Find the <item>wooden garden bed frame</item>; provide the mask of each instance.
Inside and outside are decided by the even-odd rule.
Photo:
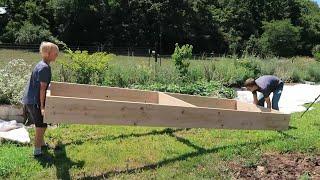
[[[277,111],[271,111],[265,108],[251,104],[241,102],[234,100],[195,96],[171,93],[167,93],[120,88],[95,86],[56,82],[52,82],[48,92],[46,101],[45,122],[50,123],[92,124],[99,125],[112,125],[166,127],[187,128],[206,128],[229,129],[266,130],[287,130],[290,118],[290,114],[283,114]]]

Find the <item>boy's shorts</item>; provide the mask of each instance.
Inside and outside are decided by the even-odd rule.
[[[41,113],[41,109],[40,109],[39,105],[33,104],[26,104],[25,106],[24,104],[24,109],[26,116],[26,118],[30,121],[35,124],[36,127],[42,128],[46,128],[47,126],[47,124],[45,123],[43,123],[43,117]]]

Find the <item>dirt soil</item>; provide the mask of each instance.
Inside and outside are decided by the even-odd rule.
[[[266,154],[262,156],[260,162],[256,166],[250,167],[245,167],[240,164],[234,163],[235,162],[230,163],[230,167],[233,169],[234,173],[233,179],[298,179],[302,177],[307,177],[316,180],[320,180],[320,155],[316,155],[310,156],[312,155],[296,154]]]

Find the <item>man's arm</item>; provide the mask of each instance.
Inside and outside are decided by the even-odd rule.
[[[258,103],[257,92],[253,92],[253,98],[254,102],[253,100],[254,104],[258,105]]]
[[[40,82],[40,106],[42,115],[44,116],[45,103],[46,95],[46,91],[48,83],[44,82]]]
[[[267,108],[271,109],[271,101],[269,96],[265,98],[265,100],[267,104]]]

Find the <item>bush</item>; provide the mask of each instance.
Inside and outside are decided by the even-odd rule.
[[[50,31],[40,26],[38,26],[34,25],[29,22],[24,22],[24,23],[18,32],[15,33],[15,43],[22,44],[38,44],[42,42],[43,40],[54,41],[56,40],[52,35]]]
[[[19,105],[21,104],[21,100],[24,92],[24,89],[30,77],[30,65],[27,64],[24,60],[20,59],[16,59],[11,61],[2,69],[0,69],[0,104],[12,104]]]
[[[246,55],[260,55],[262,50],[261,43],[260,45],[259,38],[254,35],[251,35],[246,43],[245,52]]]
[[[104,85],[120,87],[128,87],[133,84],[146,84],[150,82],[151,80],[152,75],[152,71],[148,67],[139,65],[133,63],[125,66],[124,65],[114,64],[109,66],[108,70],[105,74],[105,78]]]
[[[182,85],[172,84],[165,84],[157,83],[146,85],[135,85],[131,86],[131,88],[147,90],[166,92],[170,92],[177,93],[193,95],[208,96],[220,97],[225,98],[234,98],[236,95],[234,90],[230,88],[227,88],[222,85],[222,83],[215,81],[208,82],[202,81],[197,81],[199,82],[191,83],[186,83]]]
[[[241,86],[246,79],[252,77],[254,77],[254,71],[253,71],[245,65],[243,65],[241,61],[237,60],[227,59],[223,60],[222,60],[212,63],[215,63],[215,68],[213,72],[213,79],[222,82],[227,86]]]
[[[176,46],[173,55],[172,53],[172,58],[177,69],[179,70],[180,76],[184,81],[186,77],[188,72],[188,68],[190,64],[191,63],[185,61],[189,59],[192,57],[192,52],[193,46],[188,44],[184,45],[180,48],[178,44],[174,45]]]
[[[308,76],[306,80],[312,81],[315,82],[320,82],[320,63],[318,62],[314,62],[316,63],[313,63],[309,65],[307,71],[308,69],[307,73],[308,71]]]
[[[320,61],[320,44],[318,45],[317,45],[312,49],[312,53],[315,59],[315,60]]]
[[[67,50],[65,56],[67,58],[57,62],[60,66],[60,80],[68,82],[74,82],[82,84],[94,84],[101,85],[104,81],[105,76],[104,74],[108,67],[108,63],[113,57],[113,55],[105,53],[94,53],[90,55],[87,51],[75,51]]]
[[[278,56],[282,56],[286,57],[294,55],[296,51],[298,42],[300,39],[300,28],[296,27],[291,24],[290,20],[280,20],[278,21],[273,21],[264,23],[263,30],[264,28],[264,32],[262,35],[260,41],[263,52],[264,55],[268,55],[270,54]]]

